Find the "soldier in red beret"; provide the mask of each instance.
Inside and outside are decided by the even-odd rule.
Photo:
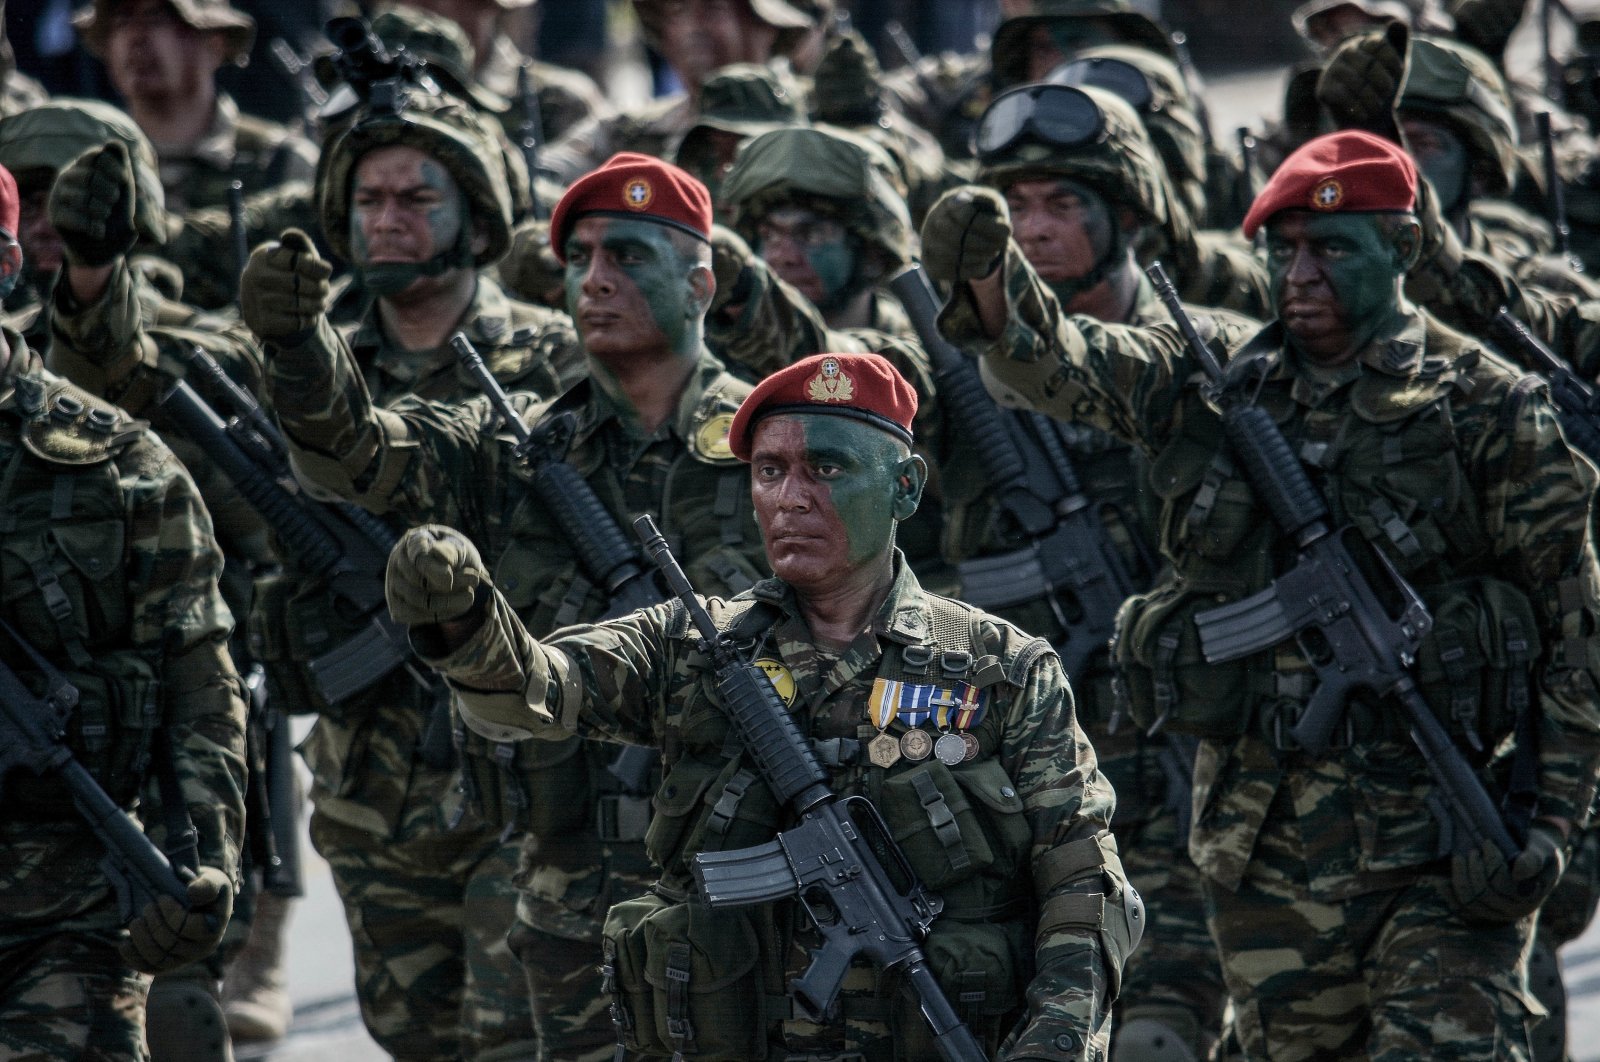
[[[1012,1060],[1106,1059],[1110,1000],[1144,921],[1136,892],[1127,886],[1108,826],[1114,797],[1075,718],[1061,663],[1047,643],[977,609],[924,591],[894,544],[897,525],[917,510],[928,468],[910,449],[917,394],[881,355],[825,353],[802,359],[767,378],[745,398],[729,428],[726,447],[749,466],[748,491],[774,577],[735,597],[703,599],[715,625],[733,635],[770,680],[815,749],[835,793],[871,796],[920,881],[943,899],[924,946],[930,969],[988,1057]],[[613,906],[605,924],[604,971],[622,1058],[927,1060],[941,1053],[898,972],[859,964],[844,975],[838,1003],[824,1014],[809,1014],[790,987],[820,943],[810,914],[791,900],[713,912],[698,897],[690,868],[696,854],[760,845],[797,824],[748,755],[731,724],[705,648],[677,601],[536,638],[521,620],[500,569],[492,576],[466,535],[435,525],[410,531],[391,553],[387,589],[392,613],[454,689],[466,725],[496,740],[561,740],[573,731],[660,749],[666,767],[647,844],[662,875],[647,894]]]
[[[1245,1054],[1258,1059],[1530,1058],[1526,956],[1535,914],[1563,871],[1573,830],[1587,823],[1600,777],[1600,704],[1593,667],[1600,570],[1589,528],[1596,473],[1563,439],[1544,387],[1408,303],[1401,286],[1420,249],[1416,168],[1398,146],[1362,132],[1342,132],[1312,140],[1283,163],[1249,210],[1245,233],[1264,232],[1276,321],[1222,356],[1223,380],[1209,388],[1198,355],[1171,325],[1125,330],[1066,315],[1048,290],[1005,288],[993,241],[975,230],[939,257],[968,324],[945,335],[981,355],[986,380],[999,397],[1113,434],[1151,457],[1167,575],[1121,609],[1113,651],[1134,726],[1198,736],[1191,843]],[[1246,401],[1269,413],[1348,538],[1379,552],[1419,595],[1432,620],[1415,628],[1417,645],[1394,645],[1426,702],[1506,820],[1514,858],[1472,836],[1416,746],[1390,688],[1334,691],[1323,683],[1331,649],[1315,630],[1231,652],[1201,637],[1222,620],[1215,610],[1274,587],[1284,612],[1339,617],[1350,604],[1334,595],[1288,599],[1280,578],[1300,562],[1301,540],[1281,531],[1225,432],[1217,408]],[[1331,693],[1338,718],[1331,747],[1317,751],[1296,740],[1296,724]],[[980,221],[1010,235],[1001,210]]]

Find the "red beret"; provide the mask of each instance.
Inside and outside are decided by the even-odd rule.
[[[1408,212],[1414,209],[1418,184],[1417,170],[1412,160],[1398,144],[1367,132],[1348,130],[1317,137],[1293,152],[1278,168],[1253,202],[1242,225],[1245,237],[1251,239],[1266,221],[1282,210],[1302,210],[1325,213],[1342,212]]]
[[[911,424],[919,404],[916,392],[887,359],[878,354],[824,353],[807,357],[763,379],[745,399],[736,413],[729,430],[729,445],[734,455],[743,461],[750,461],[753,429],[761,417],[781,413],[803,413],[841,415],[862,421],[896,436],[908,445],[912,442]]]
[[[596,214],[624,218],[642,218],[674,227],[709,243],[712,224],[711,195],[704,184],[686,171],[652,156],[627,152],[615,154],[599,168],[588,173],[573,183],[552,211],[549,228],[552,248],[558,260],[565,262],[564,245],[572,226],[582,217]]]
[[[12,174],[4,166],[0,166],[0,228],[13,237],[18,237],[20,213],[20,198],[17,184]]]

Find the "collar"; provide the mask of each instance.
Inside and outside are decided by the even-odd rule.
[[[696,428],[706,417],[708,408],[724,403],[724,394],[734,382],[722,363],[702,345],[697,361],[680,395],[674,416],[656,434],[664,430],[686,442],[693,438]],[[574,443],[580,443],[614,421],[618,431],[631,438],[637,435],[615,400],[602,388],[595,385],[591,376],[570,390],[554,407],[556,411],[573,410],[577,415]]]
[[[889,592],[868,628],[880,642],[887,640],[902,645],[918,645],[928,640],[933,630],[928,604],[928,597],[899,549],[895,546],[893,560],[895,575]],[[800,607],[792,586],[777,578],[767,578],[756,583],[749,592],[752,597],[777,607],[786,618],[801,619]]]
[[[402,382],[411,382],[432,376],[457,359],[446,343],[425,351],[405,351],[393,345],[383,330],[377,299],[372,299],[347,343],[360,364],[369,365]],[[479,272],[472,297],[457,326],[480,351],[504,346],[514,331],[511,300],[497,282]]]

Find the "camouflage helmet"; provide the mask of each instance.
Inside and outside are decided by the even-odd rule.
[[[1029,42],[1035,27],[1064,25],[1077,21],[1097,21],[1106,25],[1123,43],[1153,51],[1175,62],[1180,58],[1169,34],[1157,21],[1135,8],[1128,0],[1035,0],[1029,13],[1005,19],[995,31],[991,47],[991,63],[996,91],[1030,81],[1028,60]]]
[[[323,150],[317,177],[319,211],[327,243],[340,256],[350,261],[349,230],[352,185],[358,160],[373,150],[394,145],[413,146],[444,165],[468,201],[472,218],[488,237],[487,248],[472,259],[479,267],[499,260],[510,246],[514,204],[500,128],[455,97],[416,94],[402,110],[363,113]]]
[[[1410,43],[1409,70],[1398,109],[1441,120],[1461,137],[1472,160],[1472,172],[1484,182],[1487,195],[1506,194],[1516,181],[1518,135],[1511,99],[1499,70],[1489,58],[1469,46],[1445,38],[1413,36]]]
[[[980,162],[978,180],[1000,190],[1017,181],[1048,177],[1063,177],[1082,182],[1100,192],[1110,204],[1131,207],[1145,225],[1159,226],[1167,223],[1170,188],[1161,159],[1136,111],[1113,92],[1091,86],[1056,87],[1056,91],[1078,91],[1090,99],[1101,115],[1101,129],[1093,139],[1071,146],[1050,145],[1027,137]]]
[[[144,241],[164,244],[167,234],[164,194],[156,155],[149,141],[127,113],[101,101],[57,97],[0,120],[0,162],[25,185],[39,175],[53,182],[55,175],[83,153],[116,139],[126,144],[136,185],[135,223]]]
[[[1086,49],[1074,59],[1057,68],[1048,79],[1053,83],[1103,88],[1124,98],[1136,109],[1173,182],[1197,182],[1203,185],[1207,178],[1207,136],[1190,88],[1177,64],[1145,48],[1125,45],[1111,45]],[[1123,63],[1143,75],[1143,85],[1125,88],[1110,67]],[[1148,101],[1130,98],[1147,92]]]
[[[867,246],[880,251],[889,262],[904,262],[911,257],[912,226],[899,171],[893,159],[875,143],[848,131],[830,126],[780,128],[747,141],[722,185],[722,196],[734,214],[735,227],[744,238],[754,241],[756,224],[772,210],[795,203],[838,219]]]
[[[694,124],[684,136],[676,150],[679,156],[696,147],[695,141],[710,131],[728,132],[743,137],[751,137],[786,126],[806,124],[807,120],[802,103],[768,64],[735,63],[720,69],[707,79],[701,90],[699,113]]]
[[[241,67],[247,65],[256,32],[255,20],[244,12],[236,9],[226,0],[165,0],[180,20],[192,29],[204,31],[218,31],[224,35],[227,49],[225,60]],[[90,54],[103,59],[109,23],[116,7],[128,0],[93,0],[92,5],[74,14],[71,22]]]

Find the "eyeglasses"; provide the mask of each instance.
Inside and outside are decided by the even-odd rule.
[[[1156,92],[1148,76],[1133,64],[1111,57],[1097,57],[1070,61],[1057,68],[1049,77],[1048,83],[1065,86],[1090,86],[1106,90],[1118,96],[1142,114],[1154,110]]]
[[[1013,89],[998,96],[979,119],[974,139],[976,153],[981,163],[988,163],[1027,138],[1051,147],[1072,147],[1098,140],[1105,130],[1104,117],[1093,100],[1078,88],[1051,84],[1040,84]]]

